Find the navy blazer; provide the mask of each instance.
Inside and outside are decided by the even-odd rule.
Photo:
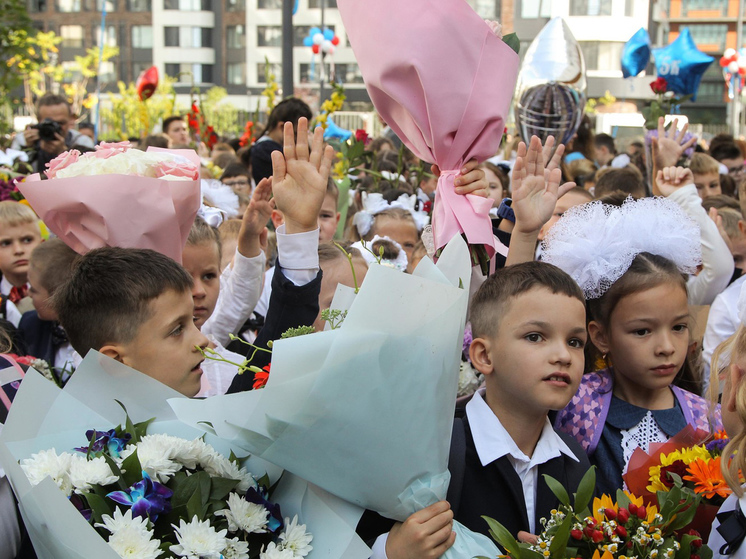
[[[45,321],[38,318],[38,314],[35,310],[24,313],[19,323],[18,330],[25,344],[28,354],[39,359],[46,361],[52,367],[56,366],[54,362],[56,350],[53,344],[52,334],[55,323],[52,321]]]

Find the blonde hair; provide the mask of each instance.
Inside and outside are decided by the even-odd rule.
[[[689,168],[693,174],[702,175],[713,173],[719,174],[720,165],[719,162],[709,155],[703,153],[695,152],[692,156],[689,166]]]
[[[38,223],[39,219],[35,212],[27,205],[14,201],[2,201],[0,204],[0,227],[4,226],[11,227],[32,223]]]
[[[238,238],[242,224],[242,219],[229,219],[219,224],[218,230],[220,235],[221,241],[225,242],[227,240],[234,240],[238,239]]]
[[[721,469],[725,480],[737,496],[741,497],[744,492],[739,479],[741,471],[746,471],[746,428],[740,430],[738,434],[733,437],[722,452]],[[729,363],[746,356],[746,327],[740,325],[736,333],[717,347],[712,358],[710,391],[711,395],[716,395],[719,384],[720,360],[721,356],[729,356]],[[735,397],[736,412],[742,425],[746,426],[746,379],[742,379],[737,386],[732,386],[731,390],[735,390]]]
[[[742,214],[737,210],[730,208],[723,208],[718,210],[718,214],[722,219],[722,226],[731,241],[737,241],[741,236],[738,224],[743,218]]]
[[[213,227],[206,222],[201,217],[197,216],[190,230],[187,241],[187,245],[195,246],[203,244],[207,244],[214,243],[218,251],[218,262],[220,262],[222,258],[222,249],[221,236],[217,228]]]
[[[387,218],[397,220],[410,221],[417,234],[419,240],[420,232],[410,212],[402,208],[388,208],[375,215],[374,220],[369,232],[365,235],[361,237],[356,227],[351,227],[351,234],[354,241],[364,240],[369,241],[377,234],[376,225],[380,218]]]

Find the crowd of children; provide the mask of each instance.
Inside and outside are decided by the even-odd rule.
[[[470,299],[468,361],[484,381],[455,416],[449,467],[452,477],[447,499],[418,511],[401,524],[366,513],[358,528],[378,558],[438,558],[454,543],[453,520],[487,535],[486,515],[496,519],[522,541],[533,541],[556,502],[543,476],[548,473],[571,493],[592,463],[598,469],[597,493],[613,494],[621,487],[633,451],[670,439],[688,425],[713,433],[725,426],[731,438],[730,482],[735,493],[722,509],[737,512],[746,505],[737,471],[746,467],[746,380],[746,297],[741,296],[746,223],[742,184],[727,193],[721,185],[721,170],[740,180],[743,162],[726,138],[717,139],[706,153],[686,154],[695,143],[675,124],[666,132],[661,122],[652,151],[652,181],[634,165],[638,154],[618,154],[612,137],[583,131],[568,149],[534,137],[492,163],[467,162],[456,182],[457,193],[492,197],[494,231],[509,252]],[[269,364],[268,346],[290,328],[311,327],[321,331],[338,285],[361,286],[369,267],[382,263],[410,274],[424,255],[434,256],[426,236],[438,168],[387,150],[391,141],[380,141],[351,189],[346,221],[340,224],[340,191],[330,176],[335,157],[320,128],[309,132],[310,108],[295,98],[277,105],[261,138],[241,156],[220,149],[203,173],[221,170],[220,180],[238,195],[237,217],[217,225],[199,216],[191,228],[181,264],[150,250],[109,247],[78,256],[59,239],[42,240],[38,218],[28,206],[14,201],[0,202],[0,308],[8,342],[5,354],[30,355],[45,360],[62,385],[91,348],[156,379],[190,398],[258,389],[266,379],[239,366],[248,360],[255,372]],[[0,558],[19,557],[20,528],[12,528],[12,498],[0,480]],[[727,521],[719,516],[711,540],[720,556],[746,552],[716,529]],[[694,323],[694,306],[712,306],[706,325]]]

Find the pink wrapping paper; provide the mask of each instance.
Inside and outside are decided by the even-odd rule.
[[[519,56],[491,31],[489,27],[464,0],[338,0],[338,6],[351,44],[373,103],[386,122],[419,158],[436,163],[444,171],[439,178],[433,215],[433,227],[436,249],[445,246],[452,237],[463,232],[470,244],[485,244],[490,255],[494,254],[496,246],[488,213],[492,204],[479,197],[454,195],[453,179],[463,163],[472,158],[482,161],[498,152],[519,68]]]
[[[107,246],[153,249],[180,262],[189,232],[201,203],[200,181],[171,181],[152,178],[118,174],[43,180],[36,173],[19,185],[19,189],[48,228],[79,254],[83,254],[92,249]],[[175,152],[199,164],[199,158],[193,150],[157,150]]]

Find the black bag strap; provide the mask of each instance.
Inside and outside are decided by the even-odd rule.
[[[458,511],[461,497],[466,465],[466,439],[464,421],[460,418],[455,418],[453,424],[448,467],[451,474],[451,479],[447,493],[446,499],[450,504],[454,515]]]

